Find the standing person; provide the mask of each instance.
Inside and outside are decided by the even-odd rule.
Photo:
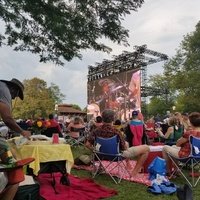
[[[85,144],[88,148],[92,149],[95,141],[95,138],[98,137],[109,138],[114,136],[117,135],[119,136],[120,150],[122,151],[122,155],[126,158],[127,158],[127,168],[129,162],[128,162],[130,158],[137,158],[137,160],[135,168],[131,172],[133,177],[137,175],[140,171],[142,167],[144,162],[146,159],[148,155],[149,150],[150,150],[148,146],[146,145],[141,145],[128,148],[128,147],[126,144],[125,140],[120,131],[115,128],[114,129],[113,123],[115,115],[115,113],[114,111],[110,109],[107,109],[103,111],[102,114],[103,125],[97,128],[93,131],[92,131],[87,140]]]
[[[24,98],[23,92],[24,88],[24,87],[22,83],[18,80],[13,78],[11,81],[4,80],[0,80],[0,115],[2,119],[6,126],[7,126],[13,131],[25,137],[29,138],[29,137],[31,134],[31,132],[26,130],[23,130],[16,122],[12,115],[12,99],[14,99],[17,97],[19,97],[22,101]]]
[[[31,135],[31,131],[24,130],[18,125],[12,115],[12,99],[14,99],[18,96],[22,101],[24,97],[23,93],[24,87],[22,83],[18,80],[14,78],[10,81],[4,80],[0,80],[0,115],[3,121],[8,128],[17,133],[27,138]],[[0,157],[3,163],[8,164],[12,164],[15,162],[13,158],[8,145],[6,141],[2,138],[0,138]],[[12,200],[14,197],[17,191],[18,187],[18,182],[17,184],[11,185],[6,186],[6,188],[1,188],[1,191],[3,191],[0,195],[0,199],[7,200]]]
[[[131,135],[130,136],[127,132],[127,139],[130,141],[128,141],[130,146],[136,146],[141,145],[147,142],[144,140],[145,136],[145,131],[144,122],[139,119],[139,112],[137,111],[133,111],[132,114],[132,119],[129,123],[128,125],[130,128]]]

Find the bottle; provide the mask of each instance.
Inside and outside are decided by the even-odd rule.
[[[14,159],[12,154],[10,150],[10,148],[6,141],[6,140],[1,138],[0,141],[0,158],[2,162],[2,164],[14,165],[15,163],[15,159]]]

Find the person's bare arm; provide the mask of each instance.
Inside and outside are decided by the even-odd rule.
[[[4,123],[12,130],[15,132],[20,134],[27,138],[31,135],[30,131],[26,131],[21,128],[16,122],[14,118],[13,119],[11,111],[9,107],[10,106],[8,106],[4,103],[0,102],[0,114]]]
[[[168,127],[167,131],[164,136],[165,136],[165,139],[168,139],[169,138],[172,133],[173,135],[174,129],[173,127]]]
[[[179,146],[180,148],[180,146],[188,141],[188,140],[189,139],[185,138],[182,137],[178,139],[176,143],[176,146]]]
[[[160,137],[167,139],[168,139],[173,132],[173,127],[169,127],[167,130],[167,131],[164,135],[160,129],[156,129],[156,130]]]

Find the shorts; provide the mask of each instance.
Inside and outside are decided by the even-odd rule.
[[[136,152],[136,148],[135,147],[131,147],[126,150],[122,152],[122,156],[126,158],[133,158],[137,156]]]

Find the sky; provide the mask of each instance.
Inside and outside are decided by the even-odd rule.
[[[82,51],[82,60],[76,58],[69,62],[65,62],[64,66],[58,66],[52,63],[48,63],[44,64],[39,62],[39,56],[37,55],[25,52],[16,52],[11,49],[13,48],[4,47],[0,48],[0,79],[9,80],[16,78],[22,81],[25,79],[31,79],[35,77],[39,78],[47,82],[47,86],[50,86],[50,83],[54,83],[59,87],[61,92],[66,96],[63,103],[72,104],[76,104],[83,108],[87,106],[87,80],[88,66],[91,65],[95,66],[96,62],[100,63],[105,59],[112,60],[114,55],[118,55],[125,51],[134,51],[133,46],[146,44],[147,48],[158,52],[166,54],[170,57],[174,56],[177,48],[179,48],[180,43],[185,35],[195,30],[195,26],[200,19],[200,14],[199,10],[200,6],[200,0],[147,0],[137,12],[133,12],[124,19],[123,24],[124,27],[129,30],[129,36],[128,41],[130,45],[129,47],[120,46],[109,41],[105,43],[114,50],[109,54],[102,52],[96,52],[92,50]],[[151,75],[159,74],[163,72],[163,61],[152,65],[147,66],[147,78]]]

